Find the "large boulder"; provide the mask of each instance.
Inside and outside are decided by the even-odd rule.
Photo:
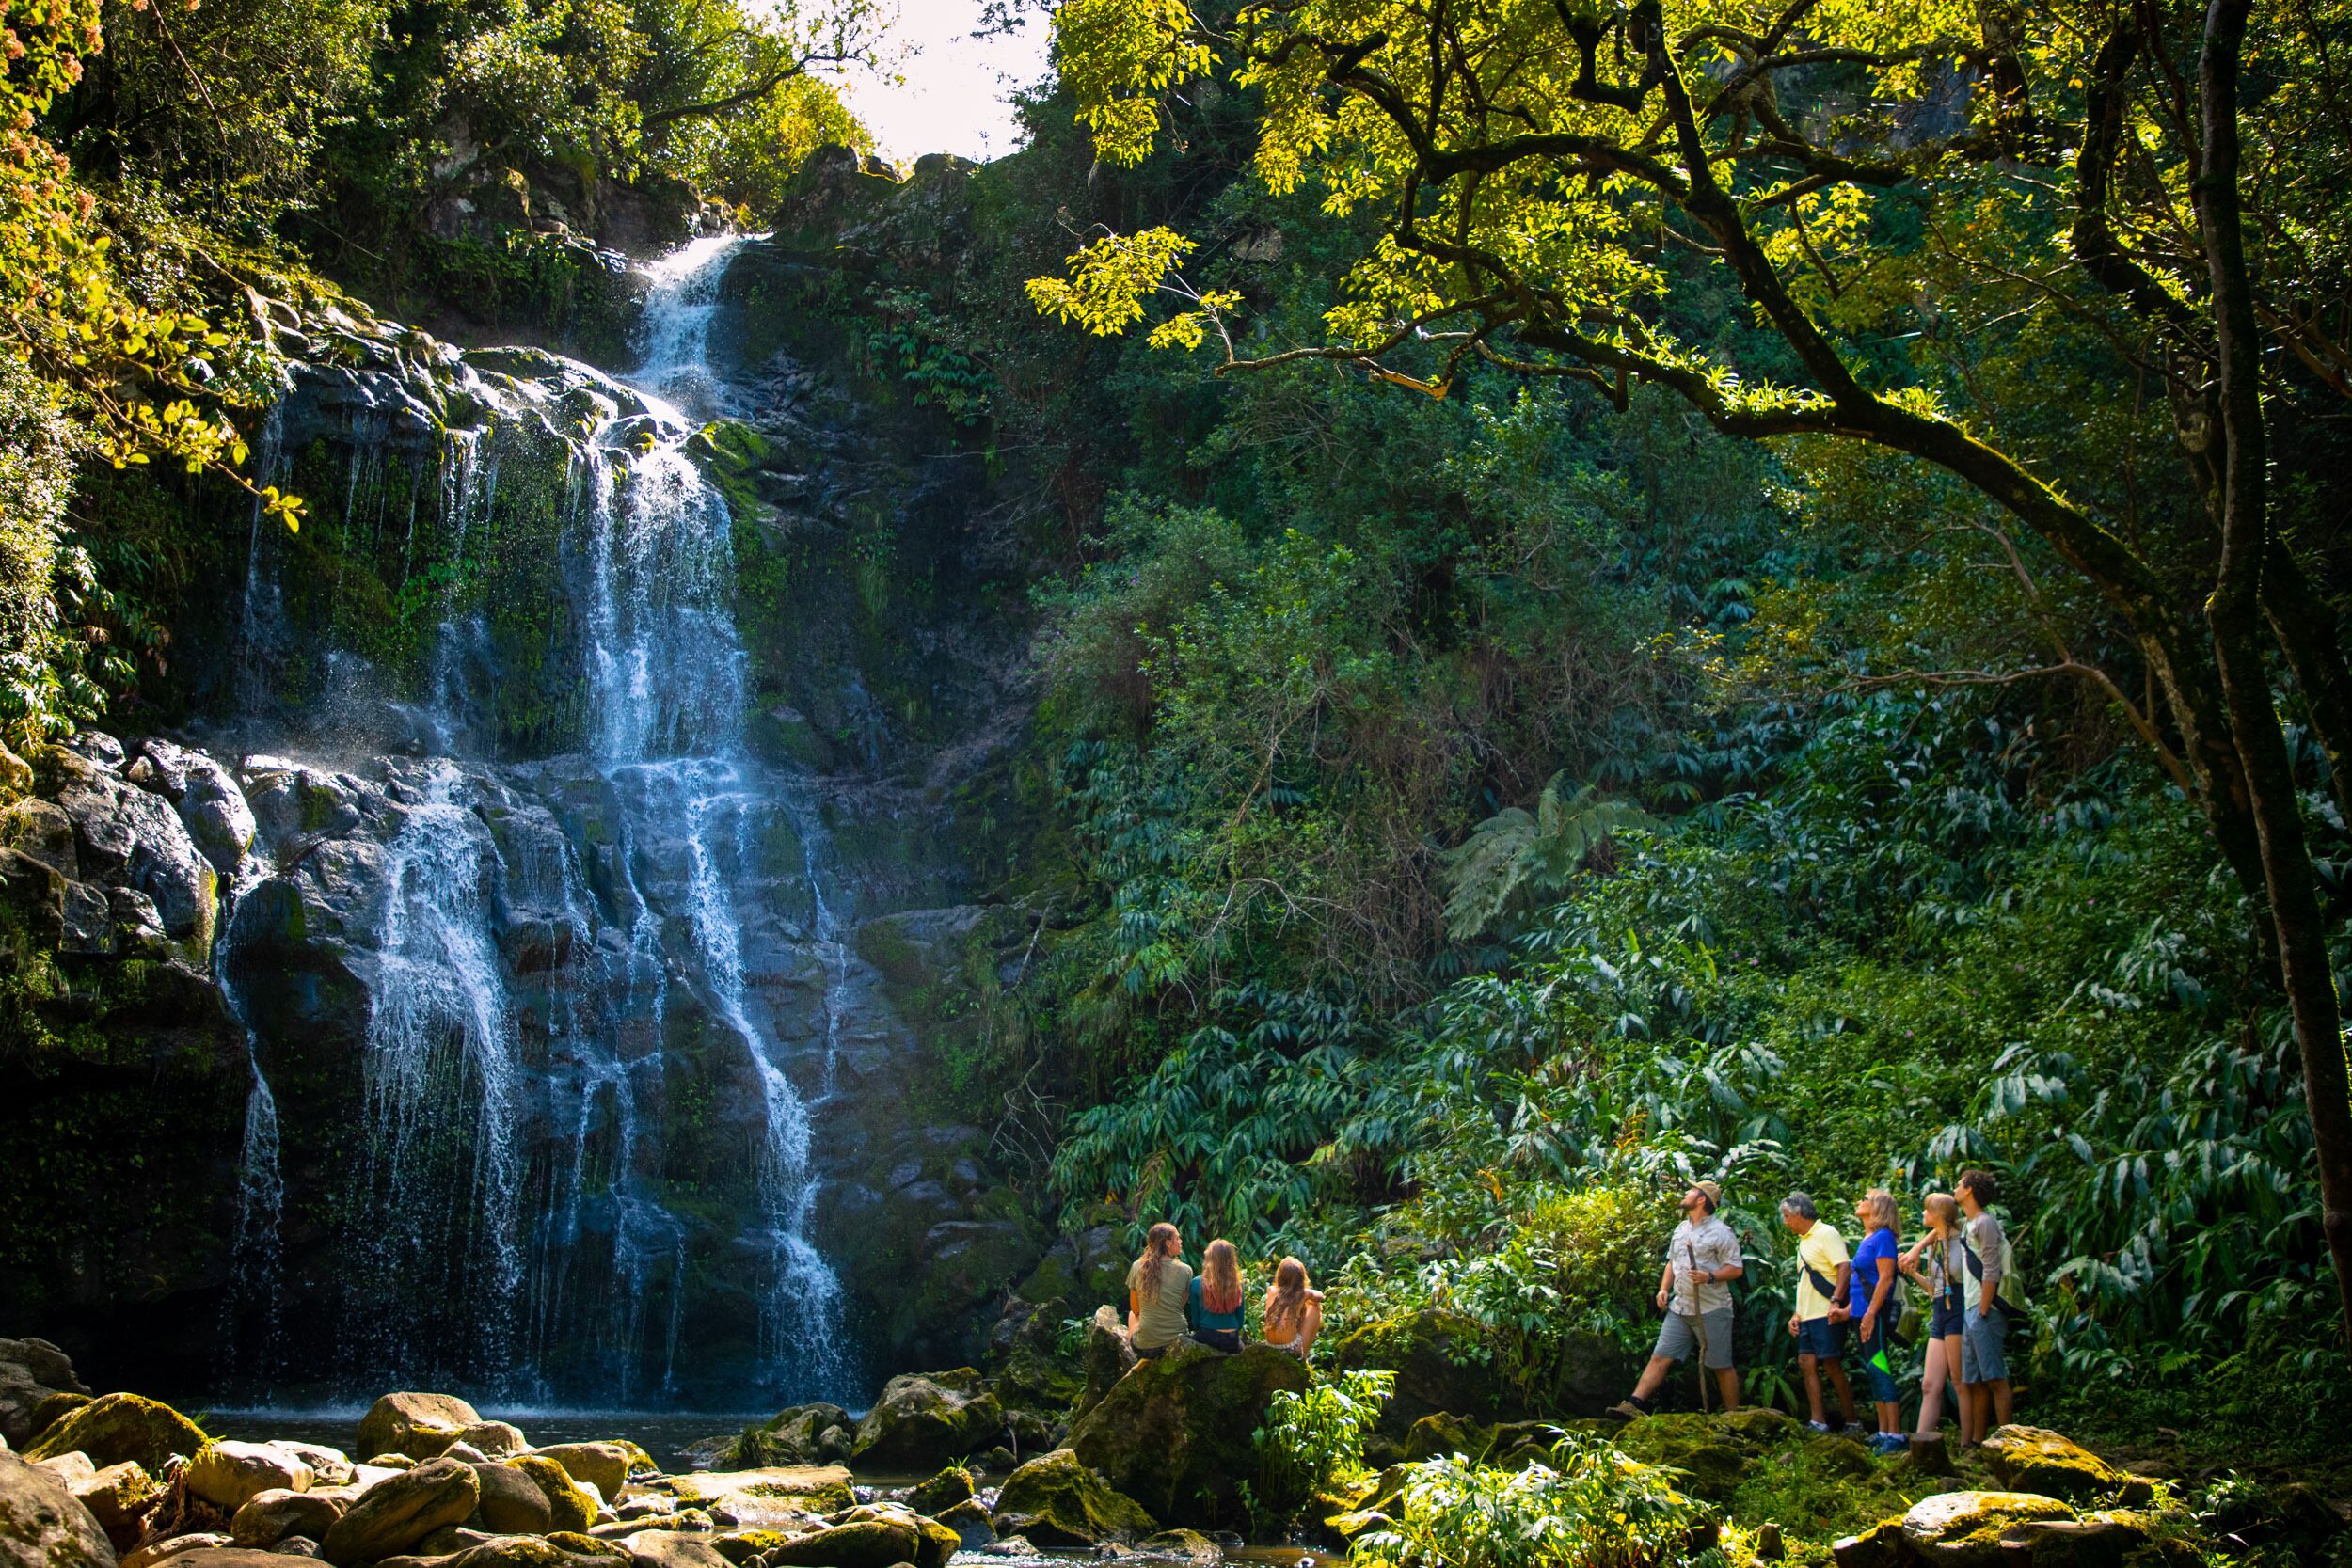
[[[141,1533],[147,1507],[160,1490],[156,1481],[138,1465],[126,1461],[67,1482],[72,1493],[90,1513],[119,1552],[135,1544]]]
[[[62,1477],[0,1450],[0,1568],[115,1568],[116,1551],[96,1519],[73,1497]]]
[[[595,1525],[598,1512],[596,1499],[585,1493],[563,1465],[551,1459],[534,1453],[504,1462],[536,1485],[549,1507],[551,1528],[557,1531],[585,1531]]]
[[[520,1470],[506,1465],[487,1463],[474,1465],[480,1497],[473,1520],[475,1527],[500,1535],[544,1534],[554,1528],[551,1504],[537,1482]]]
[[[966,1368],[929,1374],[904,1374],[891,1379],[873,1407],[859,1424],[853,1455],[862,1468],[924,1473],[996,1444],[1005,1423],[1001,1407],[977,1369]]]
[[[2116,1497],[2131,1505],[2148,1501],[2154,1495],[2152,1482],[2116,1468],[2093,1453],[2053,1431],[2011,1423],[1995,1430],[1984,1442],[1982,1451],[1987,1465],[2002,1486],[2013,1492],[2033,1493],[2077,1502]]]
[[[84,1452],[100,1469],[130,1460],[151,1473],[160,1473],[171,1458],[194,1456],[208,1441],[201,1430],[171,1407],[138,1395],[114,1392],[74,1409],[52,1424],[24,1451],[28,1459],[38,1460],[73,1451]]]
[[[368,1490],[336,1521],[320,1543],[320,1555],[340,1568],[355,1568],[404,1552],[444,1526],[459,1525],[473,1513],[479,1502],[480,1487],[472,1467],[458,1461],[438,1458],[384,1480]]]
[[[816,1530],[787,1539],[762,1559],[771,1568],[892,1568],[908,1562],[918,1568],[944,1568],[961,1544],[954,1530],[899,1508],[865,1505]]]
[[[614,1442],[579,1442],[545,1446],[532,1450],[536,1456],[555,1462],[575,1481],[592,1484],[604,1498],[616,1501],[626,1484],[634,1461],[628,1448]]]
[[[822,1402],[786,1409],[762,1425],[748,1428],[723,1449],[724,1461],[740,1466],[803,1465],[843,1462],[851,1457],[857,1422],[842,1406]]]
[[[1046,1547],[1089,1547],[1104,1542],[1131,1542],[1155,1532],[1158,1524],[1141,1505],[1111,1487],[1072,1450],[1064,1448],[1032,1460],[1014,1470],[1000,1490],[993,1523],[998,1534],[1023,1536],[1037,1545]]]
[[[232,1514],[253,1497],[267,1491],[308,1492],[315,1479],[310,1467],[297,1456],[272,1445],[217,1439],[205,1445],[191,1458],[184,1474],[184,1484],[191,1493]]]
[[[1079,1418],[1088,1413],[1136,1365],[1138,1360],[1122,1317],[1113,1307],[1099,1307],[1089,1323],[1083,1354],[1084,1384],[1073,1413]]]
[[[269,1547],[289,1537],[299,1536],[314,1541],[322,1539],[347,1509],[345,1499],[291,1490],[271,1490],[255,1495],[236,1510],[230,1526],[230,1543],[243,1547]]]
[[[1395,1373],[1395,1386],[1379,1426],[1384,1433],[1401,1438],[1422,1418],[1443,1411],[1490,1423],[1512,1412],[1506,1385],[1485,1343],[1481,1324],[1465,1315],[1433,1307],[1392,1318],[1375,1319],[1349,1332],[1332,1349],[1334,1363],[1343,1370],[1381,1369]]]
[[[625,1548],[636,1568],[736,1568],[707,1538],[687,1535],[673,1529],[643,1529],[622,1538],[617,1544]]]
[[[1073,1426],[1069,1444],[1081,1461],[1167,1524],[1214,1528],[1241,1520],[1246,1513],[1236,1488],[1253,1467],[1246,1462],[1274,1393],[1304,1391],[1310,1382],[1307,1368],[1295,1355],[1254,1343],[1230,1356],[1186,1341],[1155,1359],[1142,1362]]]
[[[1687,1491],[1713,1502],[1724,1499],[1738,1485],[1746,1472],[1774,1443],[1803,1430],[1792,1416],[1761,1406],[1723,1414],[1676,1413],[1648,1416],[1631,1422],[1615,1436],[1616,1447],[1628,1456],[1646,1464],[1667,1466],[1685,1472]]]
[[[483,1419],[469,1402],[452,1396],[422,1392],[393,1392],[380,1397],[358,1422],[356,1451],[366,1456],[396,1452],[420,1460],[438,1457],[455,1443],[465,1439],[467,1429],[480,1425]]]
[[[0,1438],[20,1449],[32,1442],[47,1420],[63,1412],[56,1402],[61,1398],[87,1399],[91,1391],[74,1377],[69,1357],[58,1347],[43,1339],[28,1338],[20,1339],[0,1339]],[[62,854],[70,861],[72,854],[71,825],[47,801],[21,801],[0,815],[0,830],[22,813],[37,807],[55,816],[55,827],[63,833]],[[25,847],[0,831],[0,843],[21,849]],[[58,868],[70,879],[71,868]]]
[[[54,800],[74,826],[77,859],[85,879],[139,894],[152,902],[165,935],[186,945],[184,951],[193,967],[201,968],[209,956],[217,909],[217,873],[198,850],[177,811],[162,797],[124,781],[103,767],[68,752],[53,751],[44,762],[54,774]]]
[[[2074,1519],[2075,1512],[2063,1501],[2041,1495],[1998,1491],[1965,1491],[1931,1496],[1914,1505],[1902,1518],[1902,1540],[1912,1555],[1931,1568],[1990,1568],[2002,1560],[2002,1541],[2009,1532],[2039,1521]]]

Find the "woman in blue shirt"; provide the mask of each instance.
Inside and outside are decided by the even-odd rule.
[[[1853,1255],[1850,1285],[1849,1312],[1857,1323],[1858,1355],[1866,1370],[1876,1406],[1879,1431],[1870,1445],[1882,1454],[1900,1451],[1908,1446],[1901,1428],[1899,1390],[1893,1370],[1891,1334],[1895,1316],[1894,1292],[1899,1253],[1899,1210],[1888,1189],[1873,1188],[1854,1209],[1867,1232]]]
[[[1236,1250],[1230,1242],[1220,1238],[1210,1243],[1204,1253],[1202,1272],[1191,1281],[1186,1315],[1193,1338],[1213,1349],[1229,1354],[1240,1351],[1244,1320],[1244,1292]]]

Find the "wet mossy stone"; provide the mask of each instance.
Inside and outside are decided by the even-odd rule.
[[[935,1516],[951,1507],[974,1497],[975,1490],[971,1471],[959,1465],[946,1467],[910,1491],[907,1505],[920,1514]]]
[[[1396,1373],[1395,1391],[1384,1412],[1380,1429],[1399,1438],[1421,1418],[1443,1412],[1483,1422],[1493,1422],[1506,1414],[1507,1399],[1504,1383],[1486,1348],[1481,1324],[1468,1316],[1435,1307],[1370,1322],[1345,1335],[1333,1349],[1333,1359],[1342,1370],[1380,1369]]]
[[[236,1511],[230,1527],[230,1542],[239,1546],[265,1548],[294,1535],[315,1540],[321,1539],[348,1507],[342,1499],[290,1490],[270,1490],[252,1497]]]
[[[914,1561],[921,1545],[921,1532],[907,1519],[869,1518],[831,1526],[788,1540],[770,1553],[765,1560],[773,1568],[895,1568],[896,1564]]]
[[[1063,1448],[1016,1467],[999,1492],[993,1525],[998,1535],[1019,1535],[1042,1547],[1084,1547],[1108,1542],[1129,1542],[1156,1531],[1158,1525],[1147,1510],[1086,1465],[1075,1451]]]
[[[515,1534],[543,1535],[554,1528],[552,1508],[537,1481],[516,1469],[498,1462],[473,1465],[480,1496],[472,1521],[476,1527],[501,1535]]]
[[[535,1456],[550,1460],[562,1466],[572,1480],[595,1486],[601,1497],[609,1500],[617,1500],[635,1462],[629,1446],[604,1440],[549,1445],[531,1450]]]
[[[1002,1408],[977,1369],[963,1368],[946,1371],[894,1377],[858,1427],[853,1455],[862,1467],[922,1474],[996,1444],[1004,1425]]]
[[[2153,1483],[2110,1465],[2095,1454],[2053,1431],[2012,1423],[1995,1430],[1986,1440],[1981,1451],[1989,1468],[2003,1486],[2012,1491],[2040,1494],[2077,1502],[2114,1497],[2131,1504],[2144,1503],[2153,1497]]]
[[[1678,1469],[1687,1477],[1686,1489],[1700,1497],[1716,1502],[1729,1496],[1756,1462],[1777,1442],[1800,1430],[1792,1418],[1777,1411],[1745,1409],[1723,1414],[1670,1413],[1643,1417],[1625,1425],[1614,1436],[1615,1447],[1629,1456],[1644,1463]],[[1856,1447],[1863,1470],[1868,1469],[1867,1457]]]
[[[308,1492],[315,1480],[310,1466],[296,1455],[267,1444],[234,1441],[213,1441],[203,1446],[190,1460],[183,1478],[188,1492],[232,1513],[252,1497],[266,1491]]]
[[[453,1396],[425,1392],[404,1391],[385,1394],[376,1401],[358,1425],[356,1451],[365,1454],[400,1453],[416,1460],[437,1458],[463,1438],[467,1428],[481,1424],[481,1418],[470,1404]]]
[[[73,1411],[93,1402],[91,1396],[68,1392],[53,1392],[44,1397],[32,1410],[28,1423],[27,1443],[36,1440],[53,1425]]]
[[[1909,1550],[1902,1518],[1882,1520],[1868,1528],[1832,1543],[1831,1553],[1836,1568],[1895,1568],[1906,1561]]]
[[[2060,1499],[2036,1494],[2002,1491],[1964,1491],[1931,1497],[1914,1505],[1902,1519],[1902,1538],[1913,1556],[1934,1568],[1990,1568],[2001,1560],[2003,1536],[2020,1527],[2045,1520],[2072,1520],[2075,1511]]]
[[[1254,1453],[1253,1437],[1277,1392],[1303,1392],[1311,1383],[1307,1367],[1296,1356],[1263,1344],[1248,1344],[1238,1354],[1225,1354],[1184,1341],[1156,1359],[1140,1362],[1073,1427],[1069,1444],[1082,1462],[1168,1525],[1213,1528],[1233,1527],[1247,1514],[1238,1488],[1252,1467],[1237,1459]]]
[[[538,1487],[549,1507],[551,1530],[585,1532],[595,1525],[598,1512],[596,1502],[575,1483],[573,1476],[557,1461],[535,1453],[503,1462],[527,1477]]]
[[[392,1476],[369,1488],[328,1530],[320,1544],[320,1555],[340,1568],[354,1568],[405,1552],[443,1527],[457,1526],[472,1515],[479,1502],[479,1483],[471,1466],[454,1460],[436,1459]]]
[[[0,1449],[0,1568],[115,1568],[116,1553],[104,1531],[87,1508],[73,1497],[63,1478]]]
[[[167,1404],[134,1394],[113,1392],[72,1410],[53,1424],[24,1450],[26,1458],[37,1461],[73,1451],[84,1452],[99,1469],[128,1461],[159,1474],[170,1459],[193,1457],[208,1441],[199,1428]]]
[[[2035,1568],[2120,1568],[2124,1559],[2148,1544],[2153,1533],[2145,1517],[2129,1510],[2094,1512],[2079,1519],[2038,1521],[2012,1528],[2003,1536],[2004,1562],[2022,1555]]]

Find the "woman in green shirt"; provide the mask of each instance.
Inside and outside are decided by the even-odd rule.
[[[1176,1226],[1164,1222],[1154,1225],[1148,1233],[1145,1252],[1131,1267],[1128,1277],[1129,1302],[1128,1324],[1133,1347],[1140,1358],[1155,1358],[1187,1334],[1186,1308],[1194,1272],[1181,1259],[1182,1239]]]

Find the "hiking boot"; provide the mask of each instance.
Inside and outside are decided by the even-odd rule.
[[[1649,1409],[1644,1407],[1629,1398],[1610,1407],[1604,1414],[1624,1420],[1630,1421],[1651,1413]]]

